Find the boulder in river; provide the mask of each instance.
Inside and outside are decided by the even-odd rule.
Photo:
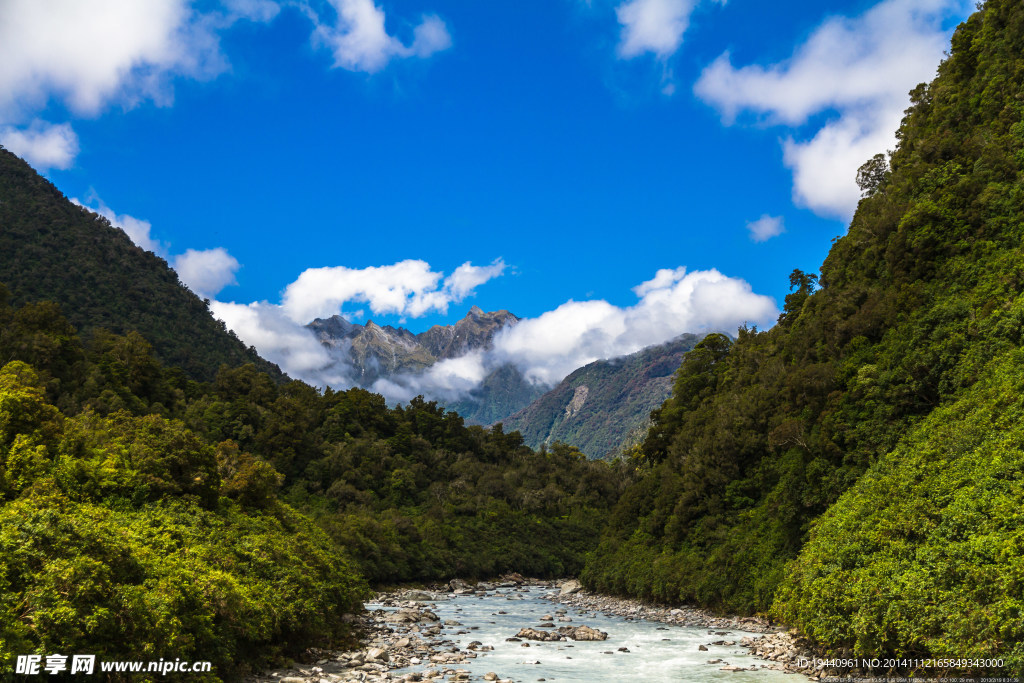
[[[576,580],[569,580],[561,584],[559,592],[559,596],[564,596],[577,593],[581,590],[581,584]]]
[[[516,638],[521,638],[540,641],[556,641],[561,640],[562,636],[558,633],[549,631],[543,631],[531,628],[523,628],[516,634]]]
[[[578,626],[567,626],[559,627],[557,631],[558,634],[577,641],[605,641],[608,637],[608,633],[583,625]]]

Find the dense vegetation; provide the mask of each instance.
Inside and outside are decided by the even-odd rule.
[[[1018,668],[1024,661],[1024,509],[1021,505],[1024,473],[1024,351],[1014,350],[997,359],[960,399],[937,409],[890,453],[885,455],[817,521],[810,538],[783,584],[776,600],[775,614],[817,640],[855,652],[888,652],[911,657],[936,653],[973,658],[1009,656]]]
[[[972,386],[981,379],[993,387],[1014,371],[1014,356],[993,367],[991,359],[1021,346],[1024,334],[1024,176],[1024,5],[1007,0],[991,0],[955,32],[951,52],[933,83],[917,86],[899,132],[898,149],[867,162],[858,176],[865,194],[846,236],[837,240],[817,277],[794,271],[783,315],[771,331],[742,330],[736,342],[711,335],[687,356],[677,376],[674,396],[658,411],[641,453],[648,473],[624,495],[583,578],[593,588],[671,601],[690,601],[743,612],[769,611],[795,621],[825,647],[922,654],[1003,653],[1019,646],[1023,582],[1015,555],[1020,542],[1008,509],[1024,505],[1019,460],[1011,449],[989,461],[1002,442],[998,417],[986,412],[1011,408]],[[812,542],[792,567],[815,521],[853,485],[858,484],[815,528]],[[955,480],[965,496],[993,496],[967,507],[950,495]],[[975,530],[969,526],[985,510],[1005,516]],[[935,428],[955,415],[957,423],[940,436]],[[925,470],[914,477],[907,468],[913,456]],[[941,551],[943,534],[960,544]],[[948,447],[943,458],[922,453]],[[920,528],[910,528],[916,513],[922,514]],[[1000,620],[1013,620],[1018,626],[994,626]],[[999,545],[983,552],[986,537]]]
[[[360,389],[322,393],[300,382],[279,383],[253,366],[223,367],[210,384],[188,379],[182,370],[163,368],[142,335],[97,331],[84,344],[53,302],[9,306],[7,290],[0,286],[0,503],[0,668],[10,665],[14,654],[76,651],[121,658],[213,660],[217,676],[230,677],[273,656],[344,638],[344,614],[358,607],[368,579],[376,583],[493,575],[508,569],[548,576],[577,572],[624,480],[621,468],[587,461],[577,450],[562,446],[534,454],[517,434],[463,425],[460,417],[421,400],[390,410],[381,397]]]
[[[47,401],[41,376],[27,364],[16,359],[0,367],[0,668],[11,672],[15,654],[68,652],[93,653],[102,658],[211,660],[216,671],[240,672],[277,654],[299,651],[313,644],[327,644],[347,635],[343,614],[357,608],[366,586],[323,532],[274,497],[275,472],[248,459],[248,471],[177,422],[157,415],[135,416],[124,410],[102,415],[90,409],[69,417]],[[0,349],[8,358],[12,351],[9,334]],[[9,323],[10,309],[0,309],[0,323]]]
[[[191,378],[211,380],[220,366],[252,363],[280,379],[280,370],[257,355],[209,315],[204,302],[180,284],[176,273],[159,257],[134,245],[126,234],[101,217],[67,201],[59,191],[22,160],[0,146],[0,281],[7,285],[16,304],[49,300],[60,304],[70,322],[86,337],[97,328],[124,334],[133,330],[142,334],[155,348],[155,353],[165,364],[183,369]]]
[[[691,334],[685,334],[667,343],[650,347],[624,357],[593,362],[571,373],[553,389],[503,421],[506,428],[519,431],[528,445],[539,448],[542,444],[562,442],[576,447],[592,458],[608,458],[617,457],[643,439],[649,425],[651,411],[662,404],[672,391],[672,376],[680,364],[684,353],[692,349],[701,337]]]

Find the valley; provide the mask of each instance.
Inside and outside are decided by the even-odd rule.
[[[814,273],[793,267],[774,323],[763,325],[768,298],[713,269],[661,268],[633,289],[635,304],[588,297],[574,270],[543,272],[544,283],[573,281],[566,302],[530,317],[464,303],[507,265],[457,266],[447,278],[416,258],[386,266],[311,266],[274,301],[215,302],[181,281],[190,257],[170,262],[63,193],[17,154],[0,147],[0,671],[5,677],[33,656],[91,653],[102,659],[210,661],[213,669],[188,678],[202,683],[278,680],[761,680],[881,677],[981,679],[1024,675],[1024,5],[1012,0],[987,0],[956,28],[935,78],[912,89],[893,151],[868,158],[859,169],[857,210]],[[466,316],[419,332],[340,313],[352,301],[399,316],[420,309]],[[413,44],[382,40],[392,57],[425,58],[443,43],[436,17],[424,15]],[[807,656],[898,662],[882,671],[793,665]],[[316,377],[337,377],[335,385],[297,379],[264,357],[258,342]],[[257,332],[250,345],[212,310],[241,312]],[[787,228],[766,213],[750,232],[757,245]],[[664,246],[638,229],[625,240]],[[569,229],[549,236],[584,243]]]

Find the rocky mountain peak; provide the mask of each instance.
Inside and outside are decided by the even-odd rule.
[[[436,325],[424,332],[415,334],[403,327],[381,326],[371,320],[362,325],[351,323],[340,315],[315,320],[307,326],[325,346],[344,351],[360,374],[361,383],[368,386],[379,377],[406,372],[421,372],[439,360],[459,357],[475,350],[492,348],[494,336],[507,326],[515,325],[520,319],[506,310],[486,312],[474,304],[464,318],[452,325]]]

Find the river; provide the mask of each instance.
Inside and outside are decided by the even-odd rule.
[[[522,682],[545,681],[585,681],[593,683],[627,681],[675,682],[686,681],[732,681],[736,683],[808,680],[804,676],[768,669],[764,661],[753,657],[738,643],[742,637],[761,634],[672,625],[582,610],[550,600],[558,590],[535,586],[516,588],[499,588],[482,595],[458,595],[431,602],[429,609],[439,617],[442,631],[433,638],[431,652],[474,651],[477,657],[447,666],[427,662],[389,672],[394,680],[408,673],[456,669],[468,670],[471,680],[481,680],[490,671],[501,679]],[[544,642],[526,640],[508,641],[524,627],[539,628],[543,616],[551,616],[558,627],[586,625],[608,633],[608,640]],[[370,602],[366,609],[392,611],[398,608]],[[756,670],[722,671],[726,665]],[[480,643],[475,650],[469,646],[476,640]],[[557,621],[561,615],[572,621]]]

